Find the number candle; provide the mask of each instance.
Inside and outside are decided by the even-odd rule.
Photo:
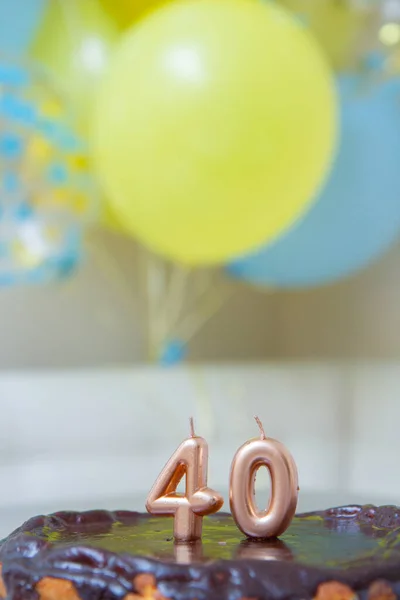
[[[261,421],[256,417],[260,430],[260,438],[251,439],[239,448],[232,462],[230,480],[230,506],[233,517],[239,529],[248,537],[261,538],[269,538],[281,535],[288,527],[295,513],[298,495],[298,479],[296,465],[291,455],[283,444],[278,441],[266,437]],[[266,466],[270,472],[271,480],[271,496],[269,508],[262,511],[258,510],[255,500],[255,482],[257,471],[261,466]]]
[[[174,533],[175,541],[182,542],[194,541],[201,538],[202,530],[202,520],[204,516],[217,512],[223,506],[223,499],[218,493],[207,487],[208,455],[208,444],[204,439],[195,435],[194,431],[193,420],[190,419],[191,435],[188,439],[184,440],[169,460],[157,479],[147,498],[146,507],[149,512],[156,515],[174,516]],[[184,495],[178,494],[177,489],[180,481],[186,474],[186,490]]]

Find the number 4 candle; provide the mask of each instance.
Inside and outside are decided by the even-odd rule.
[[[194,541],[201,538],[202,528],[202,520],[204,516],[217,512],[223,506],[223,499],[218,493],[207,487],[208,455],[208,444],[204,439],[195,435],[192,419],[190,419],[191,436],[182,443],[169,460],[157,479],[147,498],[146,507],[149,512],[156,515],[174,515],[174,533],[175,541],[180,542]],[[186,490],[184,495],[178,494],[177,489],[180,481],[186,474]]]

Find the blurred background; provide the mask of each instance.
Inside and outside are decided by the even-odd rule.
[[[262,417],[267,434],[287,444],[298,464],[301,490],[299,509],[305,510],[352,502],[399,503],[400,341],[400,0],[185,0],[164,4],[158,0],[0,0],[0,340],[0,536],[34,513],[94,507],[144,509],[145,497],[165,461],[188,432],[189,415],[210,445],[209,485],[227,494],[230,461],[239,445],[257,433],[253,415]]]

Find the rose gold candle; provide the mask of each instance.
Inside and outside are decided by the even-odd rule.
[[[174,516],[174,536],[176,541],[181,542],[194,541],[201,538],[202,530],[202,520],[204,516],[217,512],[223,506],[223,499],[218,493],[207,487],[208,457],[208,444],[204,439],[195,435],[193,425],[193,421],[191,418],[191,436],[181,444],[167,463],[157,479],[147,498],[146,507],[151,514],[157,515]],[[181,478],[186,475],[186,488],[185,495],[178,494],[176,491]]]
[[[266,437],[261,422],[255,418],[260,428],[260,437],[247,441],[237,452],[232,462],[230,478],[230,506],[233,517],[239,529],[248,537],[261,538],[269,538],[281,535],[288,527],[295,513],[298,496],[298,478],[296,465],[291,455],[284,445],[278,441]],[[261,466],[266,466],[270,472],[271,480],[271,497],[269,507],[265,510],[258,510],[255,500],[255,482],[257,471]]]

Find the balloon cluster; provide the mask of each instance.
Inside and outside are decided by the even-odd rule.
[[[400,43],[400,12],[396,1],[278,0],[274,3],[206,2],[169,3],[161,0],[133,3],[102,0],[105,8],[127,32],[99,95],[95,147],[99,175],[124,228],[163,256],[194,265],[232,260],[225,272],[253,284],[288,288],[320,285],[343,278],[367,266],[396,240],[400,231],[400,204],[397,200],[400,114],[397,68]],[[332,85],[313,36],[318,39],[327,61],[337,74],[336,85],[340,105],[339,146],[329,177],[325,178],[332,157],[335,121]],[[115,145],[108,143],[112,132],[118,132]],[[291,65],[283,61],[284,52],[291,57]],[[230,260],[241,252],[244,258]],[[147,11],[154,14],[141,21]],[[189,51],[187,32],[191,30]],[[127,71],[131,78],[123,84]],[[124,94],[115,94],[123,86]]]
[[[42,75],[31,68],[6,62],[0,64],[0,285],[40,282],[64,276],[73,270],[80,258],[82,231],[96,204],[93,182],[84,148],[67,125],[67,117],[64,103]]]
[[[66,106],[71,103],[81,133],[90,140],[96,174],[106,197],[107,219],[162,257],[190,267],[223,265],[228,275],[256,285],[290,288],[319,285],[345,277],[368,265],[396,239],[400,231],[400,202],[396,199],[400,181],[398,158],[400,154],[400,12],[394,0],[177,0],[71,0],[50,4],[31,48],[32,57],[46,67],[63,93],[60,98],[35,71],[5,65],[0,72],[0,277],[22,279],[45,278],[71,269],[77,263],[85,219],[96,203],[85,151],[69,129]],[[164,347],[164,362],[173,362],[185,353],[181,339],[171,334]]]

